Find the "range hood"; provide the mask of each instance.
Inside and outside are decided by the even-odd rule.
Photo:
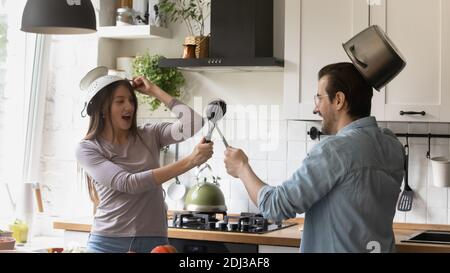
[[[284,60],[273,57],[274,48],[273,41],[274,24],[273,26],[274,11],[274,5],[273,0],[211,0],[211,32],[209,54],[209,58],[195,59],[184,59],[180,58],[172,59],[164,58],[160,60],[159,67],[176,67],[187,70],[214,71],[235,70],[248,71],[283,71]]]

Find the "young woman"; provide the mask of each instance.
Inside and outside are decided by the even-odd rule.
[[[117,80],[94,92],[95,96],[87,103],[87,112],[90,117],[89,131],[77,148],[76,155],[79,164],[86,172],[90,180],[91,197],[99,198],[88,244],[88,252],[150,252],[155,246],[168,243],[167,234],[167,217],[162,184],[179,175],[207,161],[213,155],[213,147],[211,143],[205,143],[204,139],[198,144],[190,155],[172,164],[163,167],[159,167],[159,151],[164,146],[182,141],[199,131],[202,126],[202,118],[189,107],[175,99],[142,76],[130,82],[126,80]],[[133,89],[161,100],[178,118],[178,122],[147,124],[141,128],[136,126],[137,100]]]

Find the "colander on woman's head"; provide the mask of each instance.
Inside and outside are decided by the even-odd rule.
[[[115,82],[120,81],[125,79],[118,76],[112,75],[108,75],[108,68],[103,66],[95,68],[87,73],[80,82],[80,89],[87,92],[85,103],[81,116],[86,117],[82,114],[85,110],[89,116],[91,112],[90,109],[90,105],[93,99],[97,93],[105,87]]]

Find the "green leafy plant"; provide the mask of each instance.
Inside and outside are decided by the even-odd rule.
[[[181,95],[181,87],[185,84],[185,79],[181,72],[174,68],[159,68],[159,60],[164,57],[160,55],[151,55],[145,52],[145,54],[136,56],[136,57],[133,61],[133,72],[134,76],[144,76],[153,83],[155,84],[172,96],[178,99]],[[161,104],[161,102],[155,98],[144,95],[138,93],[137,95],[139,100],[150,104],[150,109],[153,111],[159,108]]]
[[[179,22],[181,21],[185,23],[189,32],[191,36],[205,36],[205,22],[210,15],[210,8],[211,0],[162,0],[159,4],[160,9],[167,17],[171,22]]]

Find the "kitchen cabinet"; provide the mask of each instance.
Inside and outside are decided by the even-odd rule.
[[[380,121],[437,122],[450,122],[450,78],[446,76],[450,73],[450,2],[443,0],[432,1],[422,0],[379,0],[375,1],[357,0],[334,1],[330,0],[286,0],[285,69],[284,102],[286,119],[317,120],[318,116],[313,115],[313,96],[317,88],[317,72],[325,65],[341,61],[350,62],[340,44],[370,25],[378,25],[385,30],[407,60],[406,68],[390,83],[379,92],[374,91],[374,97],[372,103],[372,114]],[[401,115],[400,112],[425,112],[425,114]]]
[[[367,0],[285,0],[285,38],[284,101],[285,115],[286,119],[318,120],[319,116],[313,114],[314,102],[313,97],[317,92],[317,74],[320,69],[327,64],[349,60],[341,45],[362,30],[368,27],[369,17],[369,8]]]
[[[381,0],[378,5],[371,6],[370,12],[371,24],[376,24],[383,28],[405,57],[407,64],[404,70],[380,92],[381,98],[377,107],[384,110],[384,120],[391,121],[400,121],[449,122],[450,118],[450,69],[450,2],[446,0],[429,1],[425,0]],[[400,115],[400,111],[425,112],[425,115]]]

